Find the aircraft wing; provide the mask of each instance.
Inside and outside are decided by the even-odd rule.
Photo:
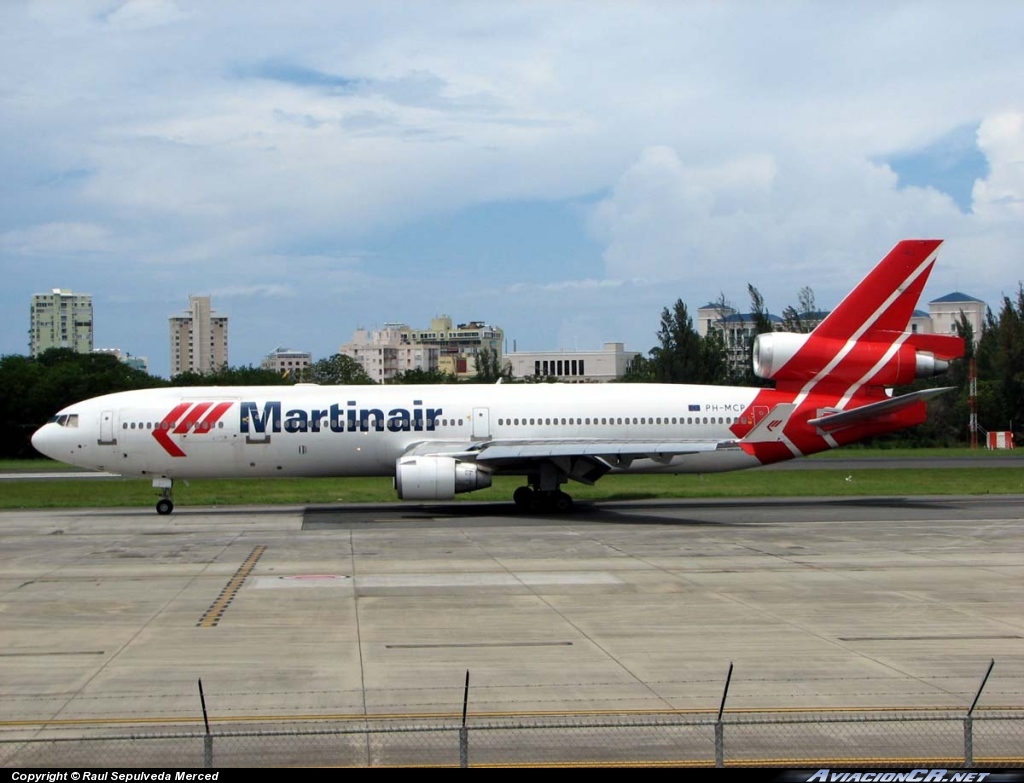
[[[709,452],[737,446],[734,440],[635,440],[593,439],[501,439],[469,444],[465,443],[423,442],[406,452],[405,456],[447,456],[491,467],[497,472],[543,461],[555,461],[567,468],[567,473],[575,480],[590,483],[614,468],[627,467],[634,459],[649,459],[665,464],[670,463],[673,457],[701,452]]]
[[[837,430],[850,425],[873,420],[949,391],[954,387],[943,387],[922,390],[858,407],[851,410],[830,412],[825,411],[819,417],[808,420],[807,424],[817,427],[826,432]]]

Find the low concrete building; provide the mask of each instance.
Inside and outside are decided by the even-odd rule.
[[[513,378],[518,379],[529,378],[540,379],[552,378],[563,382],[584,383],[607,382],[623,377],[630,362],[639,355],[639,351],[627,351],[621,342],[608,342],[599,350],[572,350],[515,352],[505,355],[504,362],[511,366]]]

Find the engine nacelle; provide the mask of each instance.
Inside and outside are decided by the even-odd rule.
[[[776,379],[779,371],[805,344],[810,335],[784,332],[772,332],[756,335],[754,343],[752,357],[754,373],[759,377],[766,379]]]
[[[778,332],[759,334],[755,339],[753,350],[753,371],[761,378],[803,383],[817,376],[827,367],[830,380],[848,383],[863,383],[876,386],[892,386],[910,383],[917,378],[933,377],[947,371],[949,362],[929,352],[919,352],[909,339],[894,347],[893,343],[859,339],[853,349],[846,340],[818,336],[811,340],[812,335]]]
[[[395,488],[401,500],[450,500],[458,493],[468,492],[491,486],[492,480],[491,473],[470,462],[463,462],[451,457],[437,456],[412,456],[400,458],[396,464]]]

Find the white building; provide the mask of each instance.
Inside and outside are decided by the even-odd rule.
[[[378,383],[384,383],[409,370],[421,370],[427,372],[438,369],[438,349],[432,346],[414,345],[410,338],[411,329],[406,324],[392,323],[379,330],[356,329],[351,341],[341,346],[338,353],[355,359],[363,368],[372,380]]]
[[[199,373],[210,373],[220,369],[228,364],[228,318],[213,314],[210,296],[189,296],[189,309],[182,314],[169,319],[170,335],[171,376],[188,371]]]
[[[914,333],[929,334],[955,334],[955,327],[962,311],[974,329],[975,344],[980,337],[987,307],[984,302],[961,292],[955,292],[929,301],[929,311],[914,310],[909,321],[908,330]],[[756,335],[752,315],[737,313],[734,309],[714,304],[709,304],[698,309],[697,330],[700,337],[705,337],[713,328],[722,331],[731,365],[735,368],[747,366],[750,341]],[[828,315],[828,311],[817,311],[813,313],[801,314],[801,319],[808,327],[814,327]],[[778,316],[768,315],[776,331],[781,329],[783,322]]]
[[[700,337],[705,338],[711,331],[716,330],[722,333],[729,364],[735,371],[748,366],[750,359],[750,341],[758,334],[753,313],[739,313],[735,309],[715,304],[709,304],[698,309],[697,330]],[[768,318],[775,330],[779,330],[783,323],[780,317],[768,314]],[[820,322],[821,313],[808,314],[809,322],[814,323]]]
[[[624,343],[609,342],[600,350],[513,352],[504,356],[505,363],[511,366],[513,378],[553,378],[559,381],[581,383],[611,381],[623,377],[629,364],[640,352],[624,350]]]
[[[299,351],[278,347],[264,358],[261,364],[262,368],[275,371],[290,378],[294,378],[304,369],[310,366],[312,362],[312,353],[305,351]]]
[[[111,355],[123,363],[135,369],[148,373],[148,357],[135,356],[128,352],[123,352],[118,348],[100,348],[94,349],[93,353]]]
[[[448,315],[433,318],[428,329],[414,329],[403,323],[388,323],[380,330],[357,329],[351,341],[341,346],[338,352],[357,360],[374,382],[383,383],[408,370],[439,371],[461,378],[473,377],[476,372],[475,356],[482,349],[492,350],[501,359],[503,332],[500,328],[477,321],[454,325]]]
[[[965,315],[967,320],[972,326],[975,345],[980,338],[988,307],[984,302],[961,292],[953,292],[929,302],[929,314],[931,322],[931,331],[937,334],[956,334],[955,326],[959,321],[961,311]]]
[[[94,346],[93,304],[91,294],[75,294],[71,290],[55,288],[49,293],[33,294],[30,310],[30,354],[35,357],[50,348],[67,348],[79,353],[90,353]]]

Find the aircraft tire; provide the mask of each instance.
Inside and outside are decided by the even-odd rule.
[[[554,510],[560,513],[569,513],[573,508],[573,500],[570,495],[561,491],[554,492],[553,503]]]
[[[535,493],[533,489],[527,486],[523,486],[516,489],[513,494],[513,500],[517,507],[524,509],[529,509],[531,505],[531,501],[534,499]]]
[[[156,510],[159,515],[168,515],[172,513],[174,505],[170,499],[162,498],[156,503]]]

